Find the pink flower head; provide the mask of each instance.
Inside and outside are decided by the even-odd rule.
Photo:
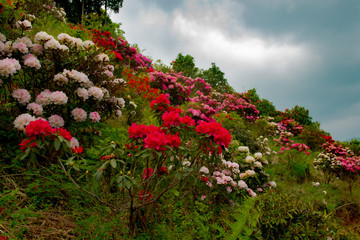
[[[89,118],[94,122],[99,122],[101,118],[99,114],[96,112],[92,112],[89,114]]]
[[[17,89],[13,91],[12,96],[13,97],[21,104],[26,104],[30,101],[31,97],[30,93],[25,89]]]
[[[86,111],[81,108],[76,108],[71,111],[73,112],[71,112],[75,120],[79,122],[85,121],[87,117],[87,115]]]

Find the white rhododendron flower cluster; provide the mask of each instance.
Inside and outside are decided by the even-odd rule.
[[[60,91],[56,91],[52,93],[51,92],[50,99],[55,105],[57,105],[66,104],[68,100],[68,98],[64,92]]]
[[[73,109],[71,113],[76,121],[81,122],[86,120],[87,116],[87,115],[86,111],[81,108],[77,108]]]
[[[28,54],[24,56],[23,57],[24,61],[24,65],[30,67],[37,69],[37,70],[41,68],[41,64],[39,60],[32,54]]]
[[[88,90],[89,97],[90,96],[92,96],[98,100],[101,100],[104,96],[104,94],[101,88],[95,87],[90,87]]]
[[[60,116],[56,114],[55,115],[51,115],[48,119],[49,123],[51,126],[56,128],[63,127],[64,125],[64,119]]]
[[[14,126],[19,130],[24,131],[26,126],[32,121],[36,120],[37,119],[33,116],[27,113],[26,113],[18,116],[14,121]]]
[[[18,60],[10,58],[4,58],[6,59],[0,60],[0,75],[7,77],[14,75],[15,73],[21,69],[21,66]]]
[[[42,115],[43,113],[43,109],[42,105],[38,104],[34,102],[33,103],[29,103],[27,106],[27,109],[32,111],[33,113],[34,114],[38,116]]]

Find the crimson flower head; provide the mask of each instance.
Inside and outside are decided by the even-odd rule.
[[[55,133],[59,134],[61,136],[65,139],[70,142],[72,138],[71,134],[70,133],[70,132],[63,128],[59,128],[55,130]]]
[[[26,133],[29,137],[41,135],[45,135],[44,136],[54,133],[55,129],[51,127],[48,121],[45,121],[41,119],[37,119],[39,120],[32,121],[27,125],[25,129]]]
[[[167,110],[170,104],[170,100],[168,98],[165,94],[161,94],[154,100],[152,100],[150,106],[152,110],[165,111]]]
[[[71,149],[74,154],[81,154],[83,152],[83,148],[81,147],[79,147],[75,146],[75,147]]]
[[[160,174],[167,174],[168,172],[166,167],[162,166],[160,169]]]
[[[180,117],[179,113],[172,111],[170,112],[166,112],[162,115],[163,125],[168,128],[170,128],[172,126],[179,126],[180,124]]]
[[[38,147],[37,143],[35,141],[36,139],[34,135],[33,137],[31,137],[27,139],[23,139],[19,145],[20,145],[20,149],[23,153],[27,148],[35,147]]]
[[[201,122],[196,128],[196,132],[204,134],[207,134],[213,137],[214,142],[217,144],[222,145],[228,148],[232,138],[231,135],[227,129],[223,128],[221,124],[216,122],[210,122],[212,123],[205,122]]]
[[[182,123],[185,125],[190,126],[195,126],[195,120],[188,116],[185,116],[181,118],[180,121]]]

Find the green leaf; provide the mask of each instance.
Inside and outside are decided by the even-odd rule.
[[[115,159],[113,159],[110,161],[110,165],[114,168],[118,167],[117,166],[117,163]]]
[[[75,170],[79,171],[80,169],[78,164],[74,164],[73,167]]]
[[[173,190],[174,195],[177,197],[179,196],[179,191],[175,190]]]
[[[102,173],[103,172],[98,170],[100,169],[98,169],[93,176],[94,176],[96,180],[99,180],[100,176],[101,178]]]
[[[67,160],[65,164],[68,165],[72,162],[75,157],[76,156],[73,156],[71,157]]]
[[[58,138],[56,138],[54,142],[54,147],[57,152],[60,148],[61,143],[60,142]]]

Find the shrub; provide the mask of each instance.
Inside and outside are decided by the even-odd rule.
[[[328,237],[333,237],[334,233],[329,231],[330,227],[327,214],[316,209],[311,203],[305,203],[287,194],[281,194],[276,191],[273,191],[258,197],[256,207],[261,214],[259,224],[262,234],[263,239],[325,239]]]

